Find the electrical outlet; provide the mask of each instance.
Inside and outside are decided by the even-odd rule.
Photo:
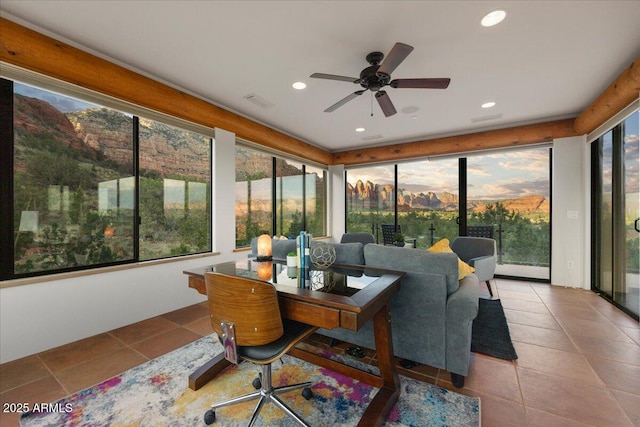
[[[573,269],[574,267],[574,262],[572,261],[567,261],[567,268],[569,269]]]

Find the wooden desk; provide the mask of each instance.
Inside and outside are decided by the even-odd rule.
[[[274,261],[271,282],[275,285],[278,292],[281,311],[285,317],[327,329],[339,327],[353,330],[357,330],[369,320],[373,320],[375,342],[380,374],[376,375],[330,360],[308,351],[294,347],[288,354],[372,385],[380,389],[367,408],[360,421],[359,426],[381,426],[400,395],[400,383],[394,360],[389,301],[394,294],[398,292],[403,272],[375,269],[359,266],[331,266],[336,277],[341,277],[343,272],[355,274],[353,280],[348,277],[343,280],[356,281],[356,288],[346,287],[342,279],[338,279],[330,286],[318,285],[313,286],[324,290],[306,289],[291,285],[290,280],[286,280],[286,266]],[[204,272],[211,271],[257,278],[257,261],[242,261],[218,264],[197,269],[183,271],[188,277],[189,286],[206,295]],[[218,373],[230,364],[220,353],[213,359],[191,375],[189,379],[189,387],[196,391],[213,378]],[[329,287],[336,293],[326,292]]]

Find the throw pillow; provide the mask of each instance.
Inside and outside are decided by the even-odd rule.
[[[427,250],[430,252],[438,252],[453,253],[452,249],[450,248],[448,239],[444,238],[436,243]],[[458,257],[459,281],[468,275],[476,270],[463,261]]]

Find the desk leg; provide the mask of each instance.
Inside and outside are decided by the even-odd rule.
[[[222,352],[216,356],[204,365],[199,368],[189,376],[189,388],[195,391],[202,387],[212,379],[220,372],[232,363],[224,358],[224,352]]]
[[[365,411],[358,425],[363,427],[376,426],[381,426],[385,421],[394,405],[397,401],[400,394],[400,383],[399,376],[396,369],[394,357],[391,324],[390,309],[389,305],[384,305],[375,315],[373,320],[374,326],[375,345],[379,364],[380,374],[382,381],[382,386]]]

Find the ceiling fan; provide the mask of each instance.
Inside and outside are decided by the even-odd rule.
[[[314,73],[309,77],[323,79],[343,81],[359,84],[365,89],[356,91],[327,108],[323,112],[332,112],[352,100],[361,95],[367,90],[372,91],[386,118],[397,113],[396,109],[385,90],[380,90],[386,86],[397,88],[440,89],[446,89],[450,82],[450,78],[420,78],[391,80],[391,74],[406,58],[414,48],[409,45],[397,42],[384,60],[384,54],[380,52],[371,52],[365,57],[370,66],[362,70],[359,78],[320,73]]]

